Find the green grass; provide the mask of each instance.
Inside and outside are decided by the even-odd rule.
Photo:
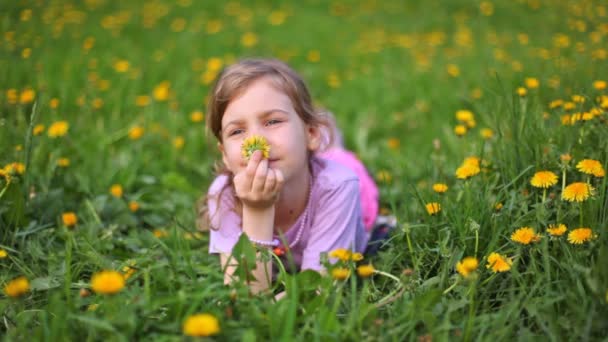
[[[608,334],[608,200],[605,177],[588,177],[574,168],[581,159],[596,159],[608,169],[607,110],[600,97],[608,91],[594,88],[594,80],[607,80],[608,7],[602,1],[423,1],[305,1],[296,5],[267,0],[251,2],[147,1],[90,1],[7,2],[0,5],[0,148],[0,167],[16,162],[25,164],[25,172],[0,181],[0,248],[9,254],[0,261],[0,285],[22,275],[29,279],[31,291],[16,299],[0,293],[0,333],[6,340],[131,339],[182,340],[182,323],[192,314],[208,312],[220,320],[219,340],[422,340],[561,339],[600,340]],[[285,60],[305,78],[317,104],[335,113],[348,147],[359,155],[380,185],[382,207],[397,216],[400,225],[381,254],[371,260],[378,272],[368,280],[352,276],[345,283],[310,273],[279,276],[288,298],[275,303],[269,296],[249,297],[245,284],[225,287],[217,258],[207,254],[208,236],[195,230],[195,204],[213,178],[213,165],[220,155],[202,122],[191,122],[190,113],[205,110],[205,98],[211,84],[202,81],[213,57],[225,64],[247,56],[277,57]],[[121,270],[133,262],[136,270],[120,293],[109,297],[80,291],[89,288],[92,274],[103,269]],[[568,244],[567,237],[551,238],[544,232],[548,224],[561,222],[570,228],[589,227],[597,237],[581,245]],[[568,183],[589,180],[597,192],[580,205],[562,200],[562,171]],[[539,170],[551,170],[560,176],[558,184],[549,188],[543,204],[543,191],[530,186],[531,177]],[[482,157],[482,172],[467,180],[455,179],[456,168],[469,156]],[[456,110],[471,109],[477,124],[462,138],[454,134]],[[527,225],[544,235],[538,243],[522,246],[510,240],[512,232]],[[509,272],[493,274],[486,266],[488,256],[495,251],[514,259]],[[480,268],[467,280],[455,272],[455,265],[466,256],[477,256]],[[563,126],[561,116],[603,108],[594,119]],[[572,101],[572,95],[584,95],[585,101],[572,110],[548,107],[552,100]],[[70,124],[66,136],[49,138],[49,125],[64,120]],[[541,84],[522,98],[516,92],[532,76]],[[154,89],[164,81],[170,82],[168,99],[155,100]],[[74,229],[65,228],[61,216],[73,211],[79,219]],[[240,40],[247,31],[256,34],[257,44],[245,47]],[[429,202],[440,202],[442,211],[430,217],[424,207]],[[434,182],[447,183],[449,190],[440,196],[431,190]],[[112,184],[120,184],[125,192],[117,199],[108,193]],[[271,12],[287,15],[281,25],[270,24]],[[144,129],[142,138],[130,139],[129,132],[135,125]],[[36,91],[32,101],[19,99],[26,88]],[[482,128],[490,128],[495,135],[487,141],[479,136]],[[126,73],[116,71],[116,61],[129,61]],[[148,105],[136,106],[137,96],[149,95]],[[559,156],[568,152],[573,160],[565,167]],[[31,134],[39,123],[46,127],[42,135]],[[69,158],[69,167],[57,166],[59,158]],[[140,204],[136,213],[128,209],[131,200]],[[308,59],[312,50],[320,53],[318,62]],[[173,146],[177,136],[185,140],[182,148]]]

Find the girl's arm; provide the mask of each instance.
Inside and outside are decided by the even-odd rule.
[[[234,180],[235,191],[237,196],[243,204],[242,221],[242,231],[250,238],[263,241],[271,241],[273,236],[275,209],[275,203],[284,181],[281,171],[270,169],[267,160],[262,158],[262,151],[255,151],[245,169],[235,175]],[[257,258],[256,266],[252,273],[256,280],[250,283],[252,292],[257,293],[270,287],[272,276],[272,266],[270,261],[262,261],[261,258]],[[221,258],[222,266],[225,270],[225,283],[231,283],[236,265],[225,256]]]

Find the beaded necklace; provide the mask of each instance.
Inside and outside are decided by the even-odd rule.
[[[294,247],[299,241],[301,237],[303,232],[303,228],[308,218],[309,209],[311,201],[310,201],[312,193],[313,184],[313,180],[314,180],[311,175],[310,185],[309,183],[309,189],[306,206],[304,210],[303,216],[297,229],[295,239],[289,244],[288,248],[290,249]]]

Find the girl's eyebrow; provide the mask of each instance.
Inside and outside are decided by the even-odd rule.
[[[290,114],[288,112],[282,109],[274,108],[275,109],[270,109],[262,111],[253,115],[256,117],[264,118],[272,114],[278,112],[286,114]],[[238,124],[244,121],[243,119],[237,119],[229,121],[224,128],[228,127],[233,124]]]

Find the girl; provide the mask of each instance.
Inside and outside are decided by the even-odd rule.
[[[291,254],[298,270],[310,269],[322,271],[321,254],[339,248],[360,252],[365,250],[367,238],[362,219],[358,177],[352,170],[334,161],[319,158],[315,155],[331,142],[332,130],[327,116],[315,110],[306,86],[300,76],[284,63],[277,60],[251,59],[238,62],[223,71],[210,94],[207,122],[207,126],[218,140],[218,146],[222,156],[223,169],[209,187],[206,206],[201,212],[211,228],[209,252],[220,254],[221,265],[225,272],[225,282],[230,283],[235,268],[234,260],[230,260],[231,251],[241,234],[246,234],[250,241],[261,247],[277,247],[280,237],[285,243],[285,247]],[[270,262],[258,261],[253,274],[256,280],[250,284],[253,293],[268,289],[273,272]],[[266,139],[270,148],[265,157],[261,151],[255,151],[249,159],[244,158],[241,151],[244,140],[253,136],[260,136]],[[329,132],[329,142],[325,137]]]

